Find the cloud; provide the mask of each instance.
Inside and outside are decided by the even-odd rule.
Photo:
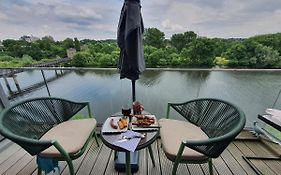
[[[173,34],[188,31],[193,31],[202,36],[215,37],[248,37],[254,35],[268,33],[280,32],[281,26],[281,20],[280,16],[281,8],[281,0],[253,0],[249,1],[241,0],[187,0],[141,0],[142,6],[142,13],[145,27],[155,27],[164,32],[167,39]],[[122,5],[124,0],[65,0],[61,1],[53,0],[1,0],[0,7],[0,39],[11,38],[17,39],[23,35],[32,35],[40,37],[47,35],[51,35],[56,39],[60,40],[69,37],[104,39],[109,38],[116,38],[116,31]]]
[[[176,24],[172,22],[170,21],[172,20],[166,19],[162,21],[161,24],[161,25],[163,28],[164,29],[168,31],[171,31],[172,33],[176,33],[184,31],[184,27],[178,24]]]

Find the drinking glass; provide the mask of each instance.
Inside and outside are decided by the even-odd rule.
[[[122,106],[122,110],[121,111],[124,116],[130,116],[131,112],[131,108],[126,105],[124,106]]]

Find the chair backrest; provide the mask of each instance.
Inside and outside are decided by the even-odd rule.
[[[16,103],[3,111],[0,116],[0,133],[4,136],[17,143],[25,149],[32,155],[34,155],[45,149],[51,145],[51,142],[39,142],[38,140],[48,131],[54,126],[64,121],[68,120],[72,117],[79,111],[87,105],[87,103],[79,103],[59,98],[49,97],[45,97],[39,98],[30,99]],[[41,148],[36,148],[37,145]]]

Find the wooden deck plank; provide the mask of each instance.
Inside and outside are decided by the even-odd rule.
[[[21,149],[17,144],[13,144],[6,149],[1,152],[0,161],[0,165],[5,161],[16,152],[20,150]]]
[[[245,175],[247,174],[241,166],[236,160],[230,153],[228,149],[226,149],[221,155],[222,158],[226,163],[228,167],[231,171],[233,173],[237,175]]]
[[[244,141],[242,142],[233,142],[245,156],[256,156],[256,154],[247,146],[245,142],[249,142],[248,141]],[[276,174],[262,161],[255,161],[251,160],[252,164],[253,162],[254,164],[261,172],[261,173],[269,175]],[[253,143],[257,143],[256,141]],[[251,140],[250,142],[252,142]]]
[[[204,174],[203,170],[202,170],[200,165],[198,164],[187,164],[188,169],[191,175],[196,175],[194,174],[199,175],[204,175]]]
[[[34,173],[37,169],[36,159],[34,155],[33,158],[22,170],[17,173],[17,175],[26,175],[33,174],[33,171]]]
[[[143,149],[139,151],[139,170],[135,173],[133,174],[136,175],[143,175],[149,173],[147,172],[148,160],[149,162],[147,155],[148,157],[148,150],[144,149]],[[157,157],[158,159],[158,157],[154,155],[156,160]]]
[[[93,144],[91,146],[88,152],[84,158],[79,169],[76,174],[81,175],[83,175],[90,174],[93,166],[96,162],[97,161],[97,157],[100,156],[99,153],[100,151],[104,146],[101,141],[99,138],[99,141],[100,145],[98,148],[97,145]]]
[[[207,163],[203,164],[201,164],[201,167],[204,173],[204,174],[208,175],[209,173],[209,168]],[[213,165],[213,173],[214,175],[218,175],[218,173],[216,169],[215,169]]]
[[[216,175],[239,174],[246,175],[244,174],[254,175],[255,173],[245,161],[242,157],[242,155],[247,156],[276,156],[277,154],[267,147],[265,144],[275,148],[277,151],[281,150],[281,146],[270,143],[258,141],[251,138],[251,141],[243,139],[239,139],[231,143],[219,158],[213,159],[214,173]],[[73,162],[75,168],[76,174],[88,174],[123,175],[126,173],[114,171],[114,155],[112,150],[103,145],[100,139],[101,146],[97,147],[95,140],[90,143],[88,148],[82,156]],[[9,145],[8,142],[3,142],[0,147],[5,148],[0,153],[0,174],[11,174],[26,175],[37,174],[36,158],[29,155],[29,154],[14,143]],[[156,163],[156,167],[153,167],[147,148],[140,151],[140,156],[139,171],[133,174],[136,175],[171,175],[173,164],[165,155],[161,146],[161,141],[159,138],[152,146],[153,151]],[[273,161],[251,160],[252,163],[264,174],[273,175],[281,172],[281,161]],[[203,164],[199,165],[195,164],[180,164],[176,174],[187,175],[193,174],[204,175],[209,174],[208,164]],[[59,162],[61,169],[61,174],[64,175],[68,174],[69,170],[65,162]],[[251,137],[247,133],[241,136]]]
[[[218,173],[222,175],[227,175],[232,174],[232,173],[224,161],[221,157],[219,157],[217,158],[212,160],[213,162],[213,164]]]
[[[25,150],[21,149],[19,150],[12,155],[5,161],[0,165],[0,174],[2,174],[6,171],[11,167],[18,161],[26,154],[27,154]]]
[[[32,156],[28,153],[25,154],[25,155],[14,164],[9,169],[2,174],[9,175],[17,174],[21,169],[23,169],[31,160],[32,162],[33,157],[34,156]]]
[[[260,156],[259,151],[260,150],[255,149],[255,144],[256,146],[258,142],[256,141],[244,141],[243,144],[241,144],[237,143],[238,147],[243,150],[244,153],[245,151],[245,155],[250,156]],[[272,168],[268,167],[267,163],[263,161],[260,161],[250,160],[259,170],[261,173],[266,174],[276,174],[270,169]]]
[[[277,154],[274,156],[280,156],[281,154],[281,146],[279,144],[275,143],[272,142],[264,139],[261,139],[261,140],[264,144],[268,146],[268,148],[272,150],[273,154]]]
[[[256,173],[254,171],[247,163],[242,157],[243,156],[245,156],[234,143],[230,143],[230,144],[227,149],[228,149],[228,150],[231,154],[241,166],[244,171],[247,172],[248,175],[255,175]],[[238,141],[233,141],[236,142],[240,142]]]
[[[153,166],[151,157],[150,157],[149,153],[148,148],[146,148],[147,154],[147,163],[148,167],[147,165],[148,173],[146,174],[151,175],[161,175],[160,165],[158,157],[159,157],[158,154],[158,148],[157,141],[156,141],[150,146],[152,147],[152,151],[154,156],[155,163],[155,167]]]
[[[93,165],[92,172],[91,170],[91,175],[95,175],[100,174],[100,175],[104,174],[108,165],[112,150],[104,145],[103,146],[99,154],[102,156],[98,156],[94,164]]]
[[[264,145],[251,143],[252,142],[247,142],[247,144],[250,148],[257,156],[266,157],[274,157],[275,155],[275,154],[268,150]],[[273,172],[274,171],[277,175],[278,174],[281,172],[281,165],[277,162],[279,161],[264,161],[267,166],[271,168]]]
[[[11,144],[15,144],[8,139],[4,139],[3,141],[0,141],[0,155],[1,153],[2,152],[8,148]]]
[[[118,173],[114,168],[114,151],[111,151],[111,155],[107,166],[106,171],[104,174],[105,175],[118,175]]]
[[[161,147],[161,141],[159,140],[157,140],[158,144],[159,155],[160,165],[161,170],[163,175],[170,175],[173,167],[173,165],[171,161],[167,159]]]

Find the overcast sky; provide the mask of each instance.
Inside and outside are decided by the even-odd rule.
[[[172,34],[188,31],[193,31],[201,36],[230,38],[231,37],[246,37],[261,34],[281,32],[281,0],[141,0],[142,6],[142,12],[145,28],[155,27],[164,32],[166,38],[170,38]],[[52,36],[57,40],[62,40],[68,37],[72,38],[77,37],[80,39],[109,39],[107,38],[115,39],[117,27],[123,0],[21,0],[0,0],[0,40],[10,38],[17,39],[24,35],[31,35],[41,37],[48,35]]]

